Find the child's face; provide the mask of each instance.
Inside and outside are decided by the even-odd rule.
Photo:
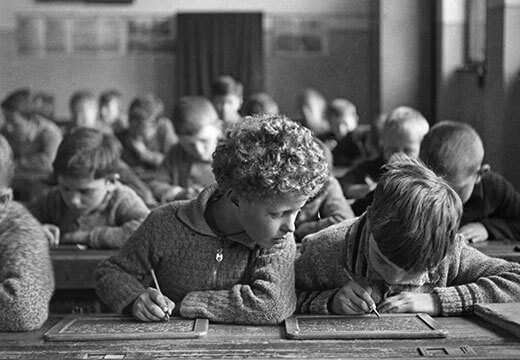
[[[118,99],[112,98],[104,107],[102,111],[106,121],[111,124],[120,116],[120,103]]]
[[[242,104],[242,100],[239,96],[232,94],[220,96],[214,96],[213,103],[219,116],[219,118],[225,122],[234,122],[239,116],[239,111]]]
[[[253,240],[254,242],[262,248],[269,248],[285,240],[288,234],[295,232],[295,220],[297,215],[306,202],[308,197],[302,196],[290,196],[286,197],[279,197],[268,199],[258,199],[250,200],[240,197],[238,202],[239,210],[239,221],[246,232]]]
[[[380,251],[375,240],[372,235],[370,235],[369,246],[369,260],[372,266],[379,274],[383,278],[387,284],[410,284],[421,285],[425,282],[423,280],[427,273],[428,272],[414,273],[410,273],[394,264],[387,258]]]
[[[106,197],[108,192],[112,190],[113,182],[105,178],[95,179],[91,177],[67,177],[59,176],[58,181],[62,197],[69,210],[76,216],[80,216],[85,215],[97,209]]]
[[[356,128],[358,123],[358,118],[357,113],[354,109],[353,111],[348,111],[341,115],[329,115],[329,121],[331,126],[331,130],[337,139],[340,139],[344,137],[350,132]]]
[[[490,170],[490,166],[486,164],[482,164],[477,167],[468,173],[464,171],[465,172],[460,172],[449,182],[458,194],[464,204],[469,200],[476,184],[480,182],[482,175],[486,172]]]
[[[75,116],[76,126],[80,127],[84,127],[95,128],[96,126],[98,115],[98,108],[96,100],[88,100],[80,103],[77,107],[75,111],[76,112],[73,116]]]
[[[419,155],[421,142],[423,137],[422,135],[415,134],[410,131],[394,132],[396,131],[390,131],[387,133],[383,133],[381,139],[381,146],[383,153],[383,155],[386,162],[393,154],[401,152],[411,157],[412,158],[417,159]]]
[[[179,135],[179,143],[188,154],[193,158],[199,161],[203,161],[208,162],[212,161],[212,154],[216,149],[220,135],[220,129],[211,125],[203,127],[197,134],[189,136],[183,135]]]
[[[129,121],[129,131],[133,136],[147,140],[151,139],[156,133],[157,129],[157,120],[154,115],[150,118],[142,120],[138,120],[130,118]]]
[[[6,125],[5,123],[7,133],[15,139],[22,140],[26,138],[31,132],[33,125],[32,121],[24,116],[18,111],[4,110],[4,116],[6,121]]]

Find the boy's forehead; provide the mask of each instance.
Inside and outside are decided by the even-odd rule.
[[[58,178],[58,183],[66,186],[78,188],[91,188],[95,187],[99,185],[99,183],[103,182],[104,178],[95,179],[93,175],[77,176],[66,176],[60,175]]]

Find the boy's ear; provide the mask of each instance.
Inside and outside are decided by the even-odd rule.
[[[13,195],[12,190],[11,188],[5,188],[1,190],[0,191],[0,211],[2,211],[9,205],[12,200]]]

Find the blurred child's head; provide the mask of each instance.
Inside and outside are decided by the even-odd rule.
[[[279,109],[277,104],[271,96],[266,93],[260,92],[252,95],[245,101],[242,107],[242,114],[245,116],[249,116],[261,114],[279,114]]]
[[[436,267],[449,252],[455,240],[462,212],[462,203],[457,194],[446,181],[427,168],[419,161],[402,154],[395,154],[385,166],[386,170],[379,181],[375,190],[373,202],[367,213],[372,236],[369,247],[369,256],[371,264],[387,283],[412,283],[421,278],[424,273]]]
[[[117,171],[121,153],[121,145],[113,136],[92,128],[76,128],[67,136],[63,140],[59,147],[53,164],[54,174],[58,182],[64,202],[74,215],[82,215],[90,212],[98,208],[106,197],[108,192],[113,188],[114,182],[117,177]]]
[[[71,97],[69,103],[69,107],[71,115],[71,119],[73,126],[81,127],[97,128],[98,112],[98,103],[96,98],[94,94],[89,91],[83,90],[74,93]]]
[[[337,139],[340,139],[344,137],[350,132],[354,130],[358,125],[359,118],[357,112],[355,105],[348,100],[339,98],[340,99],[334,99],[327,108],[326,115],[328,121],[332,132]]]
[[[156,134],[159,116],[162,112],[162,105],[155,96],[151,94],[147,94],[147,95],[135,98],[131,103],[128,111],[129,131],[134,137],[146,140],[151,139]]]
[[[388,114],[384,123],[382,132],[380,136],[380,142],[384,158],[387,160],[395,153],[402,152],[413,158],[418,158],[422,139],[429,130],[429,123],[420,112],[412,108],[403,106],[393,110]]]
[[[175,131],[179,139],[179,144],[194,160],[208,162],[212,161],[212,155],[216,148],[218,140],[221,135],[221,131],[218,114],[209,100],[203,97],[195,96],[188,96],[180,99],[174,108],[173,118],[172,120]]]
[[[432,127],[430,131],[425,137],[421,146],[420,157],[422,161],[440,176],[444,177],[454,188],[461,198],[463,203],[467,202],[473,191],[475,184],[480,182],[482,174],[489,169],[489,166],[482,163],[484,159],[484,147],[481,139],[477,132],[468,124],[451,121],[442,121]]]
[[[212,90],[212,102],[215,107],[219,117],[225,123],[232,123],[237,121],[240,117],[239,111],[242,105],[243,99],[243,88],[242,84],[238,82],[230,76],[221,76],[213,83]]]
[[[307,88],[298,96],[297,103],[298,108],[302,117],[302,124],[313,131],[320,128],[320,126],[324,123],[324,119],[326,110],[326,101],[322,94],[316,90],[312,88]]]
[[[55,119],[55,99],[53,95],[43,92],[37,92],[34,96],[33,102],[34,106],[35,112],[44,117],[48,119]]]
[[[34,126],[36,115],[34,104],[34,97],[32,92],[28,89],[20,89],[11,93],[3,100],[1,105],[5,121],[4,125],[9,136],[15,139],[24,139],[32,130]]]
[[[99,97],[99,115],[101,120],[110,125],[111,125],[120,117],[121,113],[121,100],[122,94],[117,90],[109,90],[102,93]]]
[[[13,176],[14,171],[14,167],[13,156],[11,148],[8,142],[4,137],[0,135],[0,215],[6,207],[10,202],[12,198],[12,191],[10,187],[11,180]]]
[[[238,220],[252,239],[262,247],[269,247],[284,239],[288,233],[294,232],[294,222],[297,214],[308,198],[318,192],[328,177],[327,165],[322,151],[309,130],[285,117],[277,115],[260,115],[247,118],[229,128],[224,137],[219,143],[213,157],[213,171],[220,190],[226,196],[239,208]]]

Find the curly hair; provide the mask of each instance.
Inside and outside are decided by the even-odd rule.
[[[12,150],[7,140],[0,134],[0,189],[9,186],[14,173],[14,166],[13,155]]]
[[[213,171],[221,192],[232,189],[242,196],[249,198],[253,197],[264,199],[273,198],[277,196],[312,196],[319,191],[328,177],[328,167],[321,148],[315,141],[309,130],[284,116],[278,115],[258,115],[251,117],[247,117],[229,128],[223,139],[221,139],[213,156]]]

